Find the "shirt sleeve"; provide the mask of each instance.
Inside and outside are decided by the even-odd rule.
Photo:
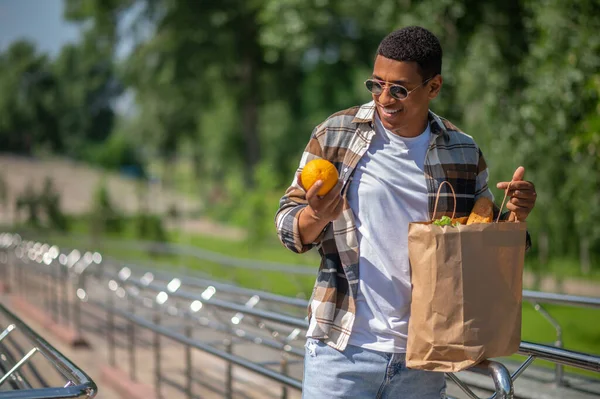
[[[297,183],[296,174],[301,172],[305,164],[313,159],[322,158],[323,152],[317,137],[317,128],[315,128],[307,145],[302,155],[298,168],[295,173],[291,184],[280,199],[279,206],[275,216],[275,221],[278,237],[284,246],[294,252],[299,253],[303,253],[311,249],[319,243],[322,237],[322,233],[313,243],[307,244],[302,243],[299,230],[299,217],[302,210],[308,205],[305,190]]]

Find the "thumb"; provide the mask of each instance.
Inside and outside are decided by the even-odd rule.
[[[525,169],[523,166],[519,166],[514,173],[513,176],[512,180],[515,181],[522,181],[524,177]]]

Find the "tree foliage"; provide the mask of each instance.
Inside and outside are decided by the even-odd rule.
[[[491,166],[491,183],[509,179],[518,165],[526,166],[526,178],[535,182],[539,195],[537,208],[528,221],[542,262],[553,256],[579,256],[586,271],[600,260],[600,214],[600,21],[600,3],[596,0],[566,2],[559,0],[424,0],[417,2],[406,0],[232,0],[210,1],[159,0],[65,0],[67,19],[81,24],[85,33],[77,45],[67,45],[57,59],[51,60],[26,42],[15,43],[0,56],[0,145],[11,150],[28,152],[40,145],[74,156],[91,143],[125,143],[124,136],[147,154],[156,154],[167,168],[182,156],[192,160],[198,186],[213,192],[206,197],[221,198],[225,186],[229,206],[243,206],[249,197],[253,211],[235,212],[254,227],[261,208],[277,206],[270,198],[289,183],[302,150],[314,126],[334,112],[370,100],[362,82],[370,75],[377,45],[388,32],[402,26],[417,24],[432,30],[440,38],[444,50],[443,89],[432,110],[448,118],[477,140]],[[125,92],[133,105],[121,124],[115,124],[114,100]],[[128,53],[118,52],[123,43],[128,43]]]

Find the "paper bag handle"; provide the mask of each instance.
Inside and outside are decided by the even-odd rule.
[[[503,209],[505,204],[508,193],[510,186],[512,183],[512,181],[510,181],[505,192],[504,197],[497,216],[496,223],[498,223]],[[515,217],[515,221],[519,221],[516,219]]]
[[[435,204],[434,206],[433,217],[434,219],[437,212],[438,203],[440,194],[441,194],[441,189],[444,184],[448,184],[453,195],[454,206],[452,215],[452,219],[454,219],[456,211],[456,197],[455,192],[452,185],[447,181],[443,181],[439,186],[437,191]]]

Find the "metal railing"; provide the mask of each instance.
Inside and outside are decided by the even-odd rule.
[[[110,247],[125,248],[131,245],[137,250],[151,250],[163,254],[176,254],[180,249],[184,253],[197,258],[209,261],[222,260],[225,266],[242,268],[247,267],[256,270],[279,270],[287,274],[295,274],[303,276],[315,272],[297,265],[287,266],[276,263],[261,266],[256,262],[241,261],[234,258],[179,244],[162,244],[153,242],[135,241],[131,243],[125,242],[109,242]],[[552,345],[558,348],[563,348],[562,328],[560,324],[542,304],[549,304],[576,307],[583,307],[600,309],[600,298],[587,297],[523,290],[523,301],[530,303],[533,307],[556,331],[556,338]],[[218,285],[220,290],[237,295],[246,296],[256,295],[257,291],[212,281],[205,278],[186,275],[186,285],[190,287],[206,287],[210,285]],[[263,301],[273,303],[280,312],[283,304],[288,308],[296,308],[295,314],[304,314],[309,302],[299,298],[292,298],[265,292],[258,293]],[[554,382],[557,386],[568,386],[564,378],[564,366],[560,363],[556,363]],[[156,271],[154,277],[168,281],[173,277],[164,272]]]
[[[533,307],[556,331],[556,338],[552,345],[558,348],[563,348],[562,328],[560,324],[542,304],[548,304],[575,307],[586,307],[600,310],[600,298],[596,298],[523,290],[523,301],[530,303]],[[304,314],[309,302],[299,298],[292,298],[271,293],[242,288],[228,284],[220,283],[192,275],[186,275],[186,287],[205,288],[212,285],[217,287],[223,292],[241,296],[259,295],[264,303],[273,303],[280,313],[284,305],[288,309],[295,309],[294,314]],[[186,249],[186,253],[199,257],[209,253],[207,260],[213,260],[219,257],[207,251],[197,250],[183,246],[161,245],[151,242],[143,242],[135,241],[134,245],[136,249],[143,249],[147,250],[151,248],[161,253],[170,254],[174,253],[176,249],[181,247]],[[564,366],[556,362],[554,382],[557,386],[568,386],[564,378]],[[163,271],[154,271],[153,278],[168,282],[174,277]],[[245,263],[236,263],[234,258],[223,256],[227,261],[226,266],[244,267]],[[302,271],[301,267],[293,267],[285,269],[288,274],[298,273],[306,276],[306,269]],[[273,264],[262,270],[271,270],[276,267],[284,270],[282,264]],[[112,243],[109,245],[124,248],[128,243]],[[252,269],[259,269],[256,264],[252,263]]]
[[[92,398],[96,396],[97,388],[95,384],[84,372],[52,346],[4,306],[0,304],[0,312],[2,331],[0,335],[0,366],[2,370],[0,377],[0,387],[4,388],[5,384],[10,386],[10,390],[0,393],[0,398],[28,399],[45,398],[49,399],[68,398],[79,398],[83,397]],[[50,387],[38,370],[31,362],[34,356],[39,353],[65,380],[64,386],[58,387]],[[31,385],[35,382],[29,380],[22,371],[27,366],[41,387],[35,388]],[[22,346],[13,338],[18,333],[31,347],[26,353],[22,350]],[[13,355],[15,351],[19,354],[20,360]]]
[[[137,380],[136,349],[140,329],[151,332],[155,390],[160,397],[163,384],[176,386],[190,398],[194,397],[193,386],[197,383],[192,376],[192,348],[215,356],[227,362],[223,396],[233,397],[233,366],[240,367],[267,378],[280,385],[282,398],[288,398],[288,388],[301,389],[301,381],[289,368],[300,363],[304,354],[302,337],[307,325],[305,316],[306,301],[238,287],[201,278],[187,276],[174,278],[163,272],[144,269],[101,257],[99,253],[61,252],[56,248],[41,243],[4,239],[0,234],[0,256],[11,254],[13,263],[10,275],[17,280],[16,285],[25,289],[38,286],[43,305],[59,320],[72,323],[80,333],[84,327],[81,323],[82,314],[88,317],[93,313],[81,308],[81,303],[104,310],[109,363],[114,364],[118,345],[116,319],[124,320],[130,379]],[[500,362],[486,362],[469,371],[491,375],[495,385],[495,393],[491,398],[513,398],[513,382],[537,359],[550,361],[561,367],[565,365],[600,373],[600,357],[570,351],[545,345],[523,342],[518,353],[529,357],[512,375]],[[161,367],[161,339],[166,339],[185,346],[185,383],[179,386],[165,375]],[[600,299],[524,291],[522,299],[536,303],[551,303],[600,308]],[[276,352],[275,361],[259,361],[245,357],[235,349],[251,344]],[[194,338],[194,331],[199,328],[226,333],[227,338],[209,342]],[[479,398],[455,374],[447,374],[470,398]],[[167,325],[177,319],[178,329]],[[43,276],[42,283],[35,281],[36,276]],[[71,287],[64,288],[66,279],[71,282]],[[277,309],[288,309],[285,313]]]

